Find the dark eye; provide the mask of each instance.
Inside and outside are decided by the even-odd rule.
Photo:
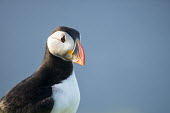
[[[65,36],[64,35],[61,39],[61,40],[64,44],[65,40]]]

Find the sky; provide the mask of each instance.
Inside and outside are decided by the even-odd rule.
[[[46,41],[49,35],[56,27],[63,26],[73,27],[81,33],[81,42],[85,50],[86,58],[86,66],[81,66],[74,63],[74,70],[75,70],[79,85],[81,94],[81,102],[77,113],[170,113],[170,39],[170,1],[166,0],[102,0],[90,0],[74,0],[70,1],[62,0],[52,0],[48,1],[42,0],[31,0],[27,1],[15,0],[0,0],[0,51],[1,49],[0,56],[0,98],[4,95],[15,85],[32,74],[41,64],[45,51]]]

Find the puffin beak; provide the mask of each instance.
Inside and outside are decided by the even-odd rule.
[[[73,62],[79,64],[83,66],[85,65],[85,55],[84,50],[79,40],[77,38],[76,40],[74,49],[72,53],[73,58],[72,59]],[[69,52],[68,52],[69,54],[71,53]]]

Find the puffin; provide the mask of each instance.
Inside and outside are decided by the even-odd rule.
[[[85,65],[85,55],[84,50],[80,41],[80,33],[76,29],[64,26],[60,26],[51,33],[47,39],[46,48],[44,58],[41,64],[38,68],[32,75],[27,78],[23,80],[15,86],[5,95],[0,99],[0,113],[76,113],[79,105],[80,99],[80,93],[77,80],[75,74],[73,67],[73,62],[79,64],[83,66]]]

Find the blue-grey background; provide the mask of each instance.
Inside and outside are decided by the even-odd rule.
[[[0,82],[0,98],[16,84],[33,73],[38,67],[43,59],[46,41],[47,38],[53,29],[61,25],[69,26],[75,28],[81,32],[82,40],[82,44],[85,50],[86,56],[86,66],[83,67],[76,64],[74,65],[81,93],[81,102],[79,108],[78,113],[170,113],[170,2],[165,0],[125,0],[121,1],[107,0],[99,1],[101,0],[75,0],[66,1],[62,0],[31,0],[27,1],[7,0],[0,0]]]

